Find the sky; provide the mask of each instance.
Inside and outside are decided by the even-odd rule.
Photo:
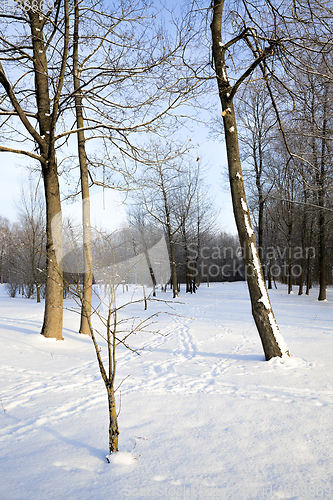
[[[225,147],[223,140],[215,140],[209,137],[209,129],[202,122],[209,122],[216,111],[221,108],[216,94],[215,98],[211,96],[206,97],[210,102],[212,113],[202,110],[195,110],[191,112],[200,114],[195,118],[201,121],[200,125],[194,121],[190,131],[187,124],[184,135],[191,137],[192,144],[199,143],[198,151],[205,174],[205,182],[209,187],[209,192],[219,215],[217,226],[218,230],[232,234],[237,234],[233,214],[230,194],[225,175],[226,161]],[[1,152],[2,165],[2,193],[0,199],[0,215],[14,222],[17,216],[18,201],[21,195],[22,187],[29,188],[29,171],[27,167],[33,161],[26,157]],[[110,225],[111,219],[115,227],[126,224],[125,208],[122,204],[122,200],[118,192],[103,191],[100,187],[91,193],[93,199],[92,214],[92,222],[100,226]],[[67,208],[63,203],[64,216],[70,215],[80,219],[80,202]],[[36,183],[39,175],[34,176]]]
[[[199,145],[199,152],[205,172],[205,181],[209,188],[209,192],[219,213],[217,225],[218,230],[232,234],[237,233],[232,210],[231,198],[225,175],[226,159],[224,142],[215,140],[205,139],[201,132],[202,141]],[[2,165],[2,194],[0,198],[0,215],[14,222],[17,216],[17,211],[22,188],[29,189],[29,172],[27,158],[7,153],[1,153]],[[121,197],[117,192],[96,187],[91,193],[92,204],[92,224],[101,227],[108,227],[114,230],[126,224],[125,206]],[[79,221],[81,217],[80,213],[81,201],[75,203],[63,203],[63,214]],[[33,181],[37,184],[38,176],[34,174]]]

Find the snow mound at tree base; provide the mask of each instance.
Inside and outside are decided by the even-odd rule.
[[[127,452],[118,452],[120,451],[116,452],[106,456],[107,461],[113,464],[118,465],[130,465],[134,463],[136,459],[131,453]]]

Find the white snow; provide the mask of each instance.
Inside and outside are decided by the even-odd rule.
[[[271,309],[271,305],[269,301],[268,295],[265,293],[258,301],[258,302],[262,302],[266,310],[267,310]]]
[[[269,292],[276,319],[293,355],[265,362],[260,340],[253,321],[246,283],[210,284],[209,288],[202,283],[196,295],[186,295],[182,284],[179,303],[172,305],[177,316],[159,315],[157,328],[166,336],[145,333],[134,336],[130,345],[145,348],[138,357],[122,347],[118,348],[118,384],[129,375],[121,386],[119,452],[111,456],[108,464],[108,419],[106,391],[100,376],[91,339],[77,334],[79,316],[65,309],[64,342],[39,336],[43,318],[43,305],[27,299],[8,297],[0,285],[0,498],[6,500],[30,500],[153,499],[247,499],[286,498],[290,499],[333,498],[333,436],[331,430],[333,414],[333,329],[332,325],[333,289],[328,289],[327,302],[317,302],[317,290],[311,290],[311,296],[288,295],[286,285]],[[148,313],[171,309],[163,303],[148,303]],[[142,306],[132,305],[130,314],[146,316]],[[158,291],[158,298],[173,300],[169,288],[166,294]],[[64,303],[68,309],[75,304],[69,299]],[[120,396],[117,392],[118,412]]]
[[[271,309],[268,293],[264,282],[262,278],[261,269],[261,265],[259,259],[259,258],[255,244],[251,241],[251,249],[253,257],[254,264],[256,271],[258,279],[260,289],[262,296],[259,300],[263,303],[266,309]]]
[[[271,308],[270,302],[267,290],[260,271],[261,266],[259,258],[255,244],[251,241],[251,249],[253,256],[254,263],[257,275],[259,285],[262,296],[257,302],[262,302],[267,310],[270,310]],[[271,325],[273,333],[277,343],[278,344],[283,355],[288,353],[289,349],[280,331],[275,319],[274,315],[271,310],[268,314],[269,321]]]
[[[287,355],[288,352],[289,354],[289,349],[280,331],[273,313],[271,310],[268,314],[269,321],[271,325],[275,339],[283,355]]]
[[[249,237],[251,237],[254,233],[251,227],[248,213],[244,213],[244,219],[247,232]]]
[[[248,212],[248,208],[246,203],[244,199],[242,197],[241,199],[241,204],[244,212]]]
[[[241,180],[242,178],[239,172],[237,172],[236,177],[237,178]]]
[[[251,237],[254,233],[251,227],[250,221],[249,217],[247,204],[243,198],[241,198],[241,203],[244,213],[244,220],[247,232],[249,237]],[[238,175],[240,174],[238,173],[237,173]]]
[[[127,452],[123,452],[119,451],[120,452],[112,453],[111,455],[107,455],[108,460],[113,464],[122,465],[130,465],[134,463],[135,462],[135,458],[131,453]]]

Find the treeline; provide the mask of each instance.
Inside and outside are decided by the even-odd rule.
[[[325,77],[325,68],[332,55],[317,58],[316,64],[309,65],[307,72],[294,71],[294,79],[290,87],[296,100],[292,108],[282,104],[284,92],[280,86],[278,97],[280,111],[277,113],[268,90],[263,84],[249,85],[240,100],[239,115],[241,126],[240,136],[245,167],[244,171],[249,203],[252,213],[261,260],[269,280],[274,278],[288,284],[288,289],[291,293],[293,285],[298,285],[298,293],[308,292],[312,282],[319,284],[319,300],[326,299],[326,284],[332,284],[332,240],[333,220],[332,199],[333,177],[333,80]]]
[[[108,3],[87,1],[74,3],[58,0],[48,8],[35,2],[17,3],[1,16],[0,58],[1,138],[0,151],[26,158],[42,180],[45,202],[45,232],[41,241],[32,243],[33,251],[27,266],[27,239],[23,232],[24,222],[11,231],[11,262],[3,260],[2,278],[27,295],[41,291],[46,295],[42,335],[62,339],[63,271],[67,272],[62,257],[63,237],[62,202],[64,197],[82,198],[81,261],[77,274],[82,277],[82,321],[80,332],[89,334],[88,322],[94,273],[92,267],[97,237],[90,223],[90,188],[95,185],[127,192],[130,226],[140,228],[155,227],[164,234],[169,256],[174,297],[178,296],[178,284],[185,281],[188,291],[193,291],[201,280],[248,279],[252,308],[257,311],[256,321],[270,331],[271,306],[263,288],[260,258],[267,280],[289,281],[289,291],[295,282],[310,288],[311,280],[320,282],[320,299],[325,298],[326,285],[331,279],[330,259],[332,140],[332,12],[328,6],[317,1],[275,4],[264,0],[260,10],[249,2],[243,2],[236,13],[232,3],[215,1],[195,9],[190,4],[177,14],[166,8],[139,0]],[[214,224],[214,209],[200,172],[200,147],[192,143],[191,128],[195,122],[206,123],[212,118],[211,128],[220,136],[223,129],[228,161],[230,187],[240,246],[231,237],[220,235]],[[254,229],[249,218],[249,206],[254,218]],[[149,249],[143,248],[142,254],[149,257]],[[37,274],[30,269],[31,265],[39,269]],[[256,231],[258,250],[253,236]]]
[[[177,289],[192,293],[203,283],[246,280],[246,273],[243,261],[244,249],[240,246],[238,238],[218,230],[214,205],[209,199],[203,181],[198,181],[195,188],[205,193],[205,197],[194,196],[179,228],[174,226],[179,217],[179,197],[169,208],[169,231],[173,236]],[[116,273],[118,283],[155,286],[160,285],[164,290],[167,284],[173,285],[171,272],[172,260],[171,247],[166,224],[158,224],[149,212],[132,204],[129,210],[129,227],[117,230],[112,233],[92,227],[92,246],[94,283],[115,281]],[[321,272],[319,254],[318,208],[288,203],[294,217],[291,238],[286,230],[285,208],[286,200],[276,200],[273,194],[266,199],[264,208],[263,231],[262,261],[264,273],[269,288],[279,283],[288,284],[289,293],[296,284],[298,293],[308,293],[312,285],[320,283]],[[9,294],[14,298],[18,293],[28,298],[35,297],[38,301],[45,295],[46,251],[45,214],[42,198],[31,193],[22,194],[17,222],[11,223],[2,216],[0,220],[0,269],[1,283],[5,283]],[[63,244],[64,298],[68,293],[70,284],[75,283],[82,287],[84,272],[82,245],[82,226],[67,220],[63,225]],[[333,249],[331,237],[326,239],[326,284],[332,284]],[[326,217],[328,232],[333,219]],[[161,218],[165,206],[161,205],[159,214]],[[304,227],[304,218],[309,226]],[[307,231],[312,236],[309,240]]]

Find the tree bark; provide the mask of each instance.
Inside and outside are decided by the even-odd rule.
[[[172,234],[169,235],[170,239],[170,244],[171,260],[172,278],[173,298],[178,298],[178,286],[177,281],[178,283],[177,274],[176,262],[175,255],[175,250],[173,238]]]
[[[321,134],[322,139],[321,142],[321,156],[320,171],[318,174],[318,195],[319,215],[318,226],[319,224],[319,293],[318,300],[321,301],[326,300],[326,224],[326,220],[324,207],[325,203],[325,169],[326,171],[325,158],[327,136],[326,138],[327,130],[327,119],[328,121],[327,112],[328,90],[328,83],[325,86],[322,129]]]
[[[79,333],[83,334],[90,335],[89,322],[87,316],[91,314],[92,288],[93,280],[92,263],[91,240],[90,200],[89,193],[89,182],[88,165],[85,144],[85,135],[83,129],[84,125],[82,101],[82,93],[80,89],[80,74],[78,58],[79,32],[79,5],[76,1],[74,9],[75,13],[74,30],[73,59],[73,69],[75,100],[75,107],[77,126],[78,155],[79,161],[82,198],[82,215],[83,237],[83,288],[82,293],[81,316]]]
[[[168,236],[170,246],[171,260],[171,277],[173,292],[173,298],[178,298],[178,285],[176,261],[175,257],[174,234],[172,231],[171,226],[169,207],[167,200],[165,189],[163,183],[163,178],[162,180],[162,184],[164,201],[165,207],[166,225]]]
[[[69,39],[69,21],[68,0],[58,3],[57,18],[59,26],[55,22],[53,35],[48,31],[48,44],[44,38],[44,30],[47,18],[39,9],[32,8],[26,9],[26,17],[25,24],[27,31],[26,36],[32,45],[32,52],[28,46],[29,60],[33,62],[31,67],[26,63],[27,59],[23,56],[22,66],[26,74],[31,73],[34,78],[34,83],[30,98],[35,99],[37,111],[33,113],[25,112],[20,106],[21,96],[17,97],[15,86],[11,86],[0,62],[0,83],[3,87],[13,107],[14,111],[29,136],[35,143],[34,152],[1,147],[1,151],[8,151],[23,154],[40,162],[43,176],[46,205],[46,284],[44,318],[41,334],[47,337],[62,339],[63,299],[62,258],[62,222],[55,142],[55,134],[57,121],[59,117],[59,109],[66,70]],[[63,43],[62,47],[57,43],[57,54],[61,54],[58,74],[57,62],[54,56],[55,47],[49,45],[57,28],[61,34]],[[47,50],[53,51],[52,62],[52,76],[48,72],[48,65]],[[37,121],[37,125],[29,121],[31,117]],[[53,92],[51,98],[50,94],[51,84]],[[64,10],[58,17],[60,9]]]
[[[45,197],[46,203],[46,232],[47,236],[46,251],[47,262],[46,263],[46,284],[45,299],[44,320],[41,332],[45,337],[55,338],[58,340],[63,340],[62,332],[63,316],[63,286],[62,263],[62,220],[60,198],[60,193],[58,180],[57,165],[54,155],[51,162],[50,159],[42,169],[43,173]]]
[[[292,224],[290,221],[288,224],[288,238],[287,236],[288,244],[288,273],[287,277],[288,289],[288,293],[289,295],[292,291],[293,283],[293,270],[292,249]]]
[[[225,51],[221,35],[222,19],[224,0],[213,0],[213,16],[211,26],[212,34],[213,56],[220,100],[221,102],[228,162],[229,176],[234,214],[241,246],[244,250],[243,256],[252,309],[252,313],[261,339],[266,360],[276,356],[280,357],[284,354],[289,354],[288,349],[278,328],[273,312],[264,280],[259,257],[257,250],[254,233],[252,229],[246,200],[241,165],[235,115],[231,93],[233,89],[229,83],[226,72]]]
[[[63,308],[62,242],[62,221],[60,195],[54,137],[61,91],[63,84],[67,59],[69,22],[68,13],[68,1],[64,0],[65,25],[63,57],[56,90],[52,103],[53,107],[51,115],[51,100],[49,90],[48,64],[46,54],[46,48],[43,36],[43,18],[36,11],[28,10],[31,26],[36,99],[38,111],[38,119],[40,134],[37,139],[40,148],[46,205],[46,232],[47,236],[46,251],[47,262],[46,267],[47,276],[46,281],[44,320],[41,332],[42,335],[62,340]]]
[[[108,395],[109,417],[109,453],[118,452],[118,438],[119,432],[117,419],[116,404],[114,391],[113,387],[107,387]]]

